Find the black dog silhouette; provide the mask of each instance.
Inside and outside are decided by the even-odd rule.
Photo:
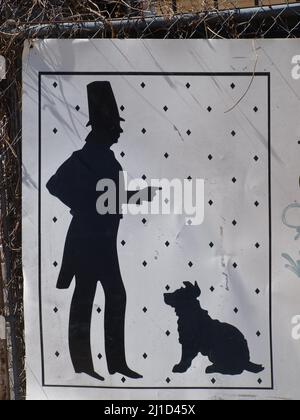
[[[202,309],[198,299],[201,295],[201,291],[197,283],[183,282],[186,287],[178,290],[173,293],[168,293],[164,295],[165,303],[174,308],[179,319],[178,322],[179,342],[182,346],[182,358],[179,364],[174,367],[173,373],[184,373],[190,368],[193,361],[199,353],[208,357],[212,364],[206,370],[206,374],[219,373],[225,375],[239,375],[246,371],[254,373],[258,373],[264,371],[264,366],[251,363],[249,348],[246,340],[242,333],[234,326],[211,319],[207,311]]]

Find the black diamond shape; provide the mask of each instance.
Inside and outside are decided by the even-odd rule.
[[[259,109],[257,108],[259,107],[255,106],[254,109],[253,109],[255,113],[257,113]]]
[[[261,385],[262,384],[262,380],[260,379],[258,379],[258,383]]]
[[[171,382],[170,378],[167,378],[166,381],[168,384]]]
[[[233,82],[231,85],[232,90],[233,88],[234,90],[236,86]]]
[[[188,130],[187,133],[188,137],[189,136],[192,134],[191,130]]]
[[[170,286],[168,284],[165,289],[168,291],[170,290]]]
[[[146,314],[148,310],[145,306],[143,309],[144,314],[145,312]]]
[[[257,288],[255,292],[258,296],[260,294],[260,290],[258,289]]]
[[[190,175],[187,179],[188,181],[192,181],[192,177]]]
[[[101,355],[103,354],[98,354],[98,356],[97,356],[99,360],[101,360],[103,356]]]
[[[144,89],[146,86],[147,85],[143,82],[142,84],[141,82],[141,87]]]
[[[167,153],[166,152],[164,156],[167,160],[169,158],[169,154]]]
[[[53,264],[54,267],[56,268],[58,265],[59,264],[55,261]]]
[[[212,248],[214,247],[214,243],[212,242],[208,245]]]
[[[98,308],[97,311],[98,315],[99,314],[102,312],[101,308]]]
[[[166,106],[163,108],[166,113],[168,111],[168,107]]]
[[[234,219],[232,223],[234,227],[235,226],[237,225],[237,221],[235,220]]]
[[[232,180],[233,183],[236,183],[237,181],[238,180],[234,177]]]
[[[213,378],[211,381],[213,385],[216,383],[216,380]]]
[[[79,105],[77,105],[75,109],[77,110],[75,111],[80,111],[80,109],[81,109]]]
[[[231,133],[231,134],[234,138],[236,136],[236,132],[233,130]]]
[[[189,265],[190,269],[191,268],[193,267],[193,263],[190,261],[188,265]]]
[[[54,135],[55,134],[59,133],[58,132],[58,131],[55,127],[53,130]]]
[[[125,107],[123,105],[120,107],[120,109],[123,113],[125,109]]]
[[[260,244],[258,243],[256,243],[255,246],[258,250],[260,248]]]
[[[147,178],[147,176],[145,175],[143,175],[142,178],[145,182]]]
[[[143,135],[144,133],[145,135],[147,131],[144,127],[142,130]]]
[[[209,160],[211,161],[213,158],[214,157],[210,154],[208,157]]]
[[[258,336],[256,337],[260,337],[261,335],[260,331],[257,331],[256,335]]]
[[[187,83],[186,85],[187,89],[190,89],[191,86],[190,83]]]
[[[233,267],[236,269],[238,266],[238,264],[237,263],[233,263]]]
[[[145,225],[147,222],[148,221],[144,218],[142,221],[143,224]]]
[[[215,203],[211,200],[208,202],[210,206],[211,206]]]
[[[126,381],[125,377],[124,377],[120,380],[124,383],[126,382]]]
[[[53,310],[55,314],[58,313],[58,308],[56,306]]]
[[[166,331],[166,335],[169,337],[171,335],[170,331]]]
[[[238,308],[235,308],[234,311],[236,314],[239,312]]]
[[[54,224],[55,223],[59,220],[55,217],[53,219]]]
[[[123,152],[121,152],[120,155],[123,159],[125,157],[125,153]]]
[[[209,106],[207,109],[208,112],[210,113],[212,110],[213,109]]]
[[[148,265],[146,261],[144,261],[143,264],[144,268],[145,267]]]
[[[58,86],[58,85],[55,81],[53,84],[54,88],[57,88]]]
[[[215,290],[216,289],[212,286],[210,289],[211,292],[213,293]]]
[[[259,161],[259,157],[257,156],[255,156],[254,159],[256,162]]]
[[[121,243],[122,246],[125,246],[126,245],[126,241],[123,240]]]
[[[165,244],[166,247],[169,247],[170,245],[171,244],[167,241]]]
[[[144,352],[143,357],[145,360],[148,358],[148,355],[145,353]]]
[[[57,351],[55,354],[56,357],[58,358],[60,355],[61,354]]]
[[[257,200],[254,204],[257,208],[260,204]]]

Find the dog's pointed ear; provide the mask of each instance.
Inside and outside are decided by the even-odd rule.
[[[189,288],[193,287],[192,283],[186,281],[182,283],[187,287],[185,288]]]
[[[195,292],[197,293],[197,297],[199,297],[201,295],[201,291],[199,286],[196,280],[194,287],[195,287]]]

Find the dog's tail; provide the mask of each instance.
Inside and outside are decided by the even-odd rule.
[[[261,365],[258,365],[251,362],[249,362],[248,366],[246,368],[247,371],[253,373],[255,373],[256,374],[261,372],[264,371],[265,368]]]

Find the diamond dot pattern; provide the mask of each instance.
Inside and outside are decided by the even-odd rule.
[[[198,283],[202,291],[199,300],[212,317],[239,327],[249,342],[253,361],[268,367],[268,350],[264,360],[265,340],[269,337],[268,324],[259,316],[266,313],[268,290],[263,268],[266,263],[267,239],[264,235],[268,229],[264,227],[267,192],[264,188],[268,180],[261,179],[254,191],[244,185],[249,170],[259,173],[267,160],[267,150],[254,135],[251,142],[247,141],[246,131],[235,116],[244,113],[258,130],[265,133],[262,123],[266,107],[258,92],[238,104],[233,112],[224,113],[214,83],[207,77],[202,84],[197,76],[188,75],[175,81],[176,89],[172,90],[171,85],[158,76],[146,77],[144,73],[138,77],[130,76],[131,88],[127,82],[116,94],[120,115],[126,111],[126,124],[119,143],[114,146],[114,153],[117,160],[130,177],[142,179],[150,187],[152,178],[181,179],[190,186],[198,179],[205,179],[205,219],[202,225],[195,224],[193,216],[171,215],[161,216],[143,214],[123,218],[117,242],[119,260],[128,299],[127,341],[136,344],[137,366],[129,366],[145,376],[139,381],[133,381],[124,374],[112,376],[115,385],[127,387],[149,385],[153,371],[153,385],[160,387],[200,386],[207,387],[232,385],[251,388],[266,382],[268,370],[258,376],[252,375],[231,378],[205,375],[203,355],[198,355],[191,369],[184,375],[172,375],[172,368],[178,361],[175,356],[180,350],[176,311],[164,303],[164,294],[172,293],[183,286],[183,282]],[[62,249],[64,239],[59,236],[60,229],[66,231],[64,224],[68,211],[63,215],[63,208],[44,192],[43,201],[52,199],[46,221],[51,227],[54,238],[59,238],[58,243],[50,243],[53,254],[48,255],[51,274],[47,281],[55,282],[62,259],[58,249]],[[249,84],[249,78],[216,76],[228,97],[236,103]],[[44,133],[56,146],[63,141],[68,128],[57,118],[51,120]],[[71,109],[83,128],[86,123],[86,99],[72,92]],[[55,322],[68,316],[60,300],[52,298],[48,316]],[[56,365],[62,364],[67,356],[57,340],[48,354]],[[244,297],[254,309],[249,332],[247,314],[239,293],[233,289],[244,286]],[[93,307],[93,318],[99,322],[104,321],[104,303],[99,296]],[[60,86],[68,99],[63,78],[57,82],[47,79],[54,99],[60,95]],[[99,365],[106,363],[105,346],[98,339],[98,347],[93,350]],[[262,269],[249,270],[248,258],[257,260]],[[239,206],[245,187],[247,187],[247,207]],[[173,199],[162,196],[162,203],[168,205]],[[159,348],[162,360],[156,360]],[[107,386],[109,377],[103,371],[106,381]],[[53,162],[53,167],[58,167],[60,162]],[[253,127],[249,125],[249,132],[253,133]],[[43,146],[45,156],[49,150]],[[156,308],[164,309],[162,315]],[[95,324],[95,330],[103,327]],[[228,276],[228,289],[225,282]]]

